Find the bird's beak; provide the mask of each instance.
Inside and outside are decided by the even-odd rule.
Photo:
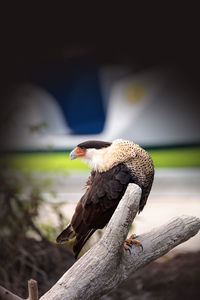
[[[81,147],[76,147],[70,154],[70,158],[71,160],[76,159],[76,158],[85,156],[86,152],[86,149],[80,148]]]
[[[78,157],[76,153],[75,154],[74,149],[70,154],[70,160],[76,159]]]

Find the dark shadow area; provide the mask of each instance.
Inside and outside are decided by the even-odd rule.
[[[195,253],[180,254],[175,257],[164,262],[153,262],[135,273],[131,275],[129,279],[108,295],[101,298],[104,300],[115,299],[122,300],[126,299],[143,300],[180,300],[189,298],[194,299],[198,299],[200,296],[199,283],[200,285],[200,252]]]
[[[1,263],[0,270],[0,284],[17,295],[26,298],[28,294],[27,284],[29,279],[33,278],[37,280],[38,284],[39,294],[41,296],[53,286],[56,282],[74,263],[74,256],[68,251],[66,247],[60,246],[47,241],[48,240],[39,241],[29,238],[20,239],[16,244],[1,239],[0,256]]]

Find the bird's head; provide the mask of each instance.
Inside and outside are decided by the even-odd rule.
[[[90,166],[94,169],[98,169],[99,164],[102,168],[104,162],[103,161],[107,148],[111,146],[113,144],[109,142],[98,141],[92,140],[91,141],[87,141],[79,144],[70,154],[70,159],[72,160],[77,158],[81,158],[84,160],[89,162]]]

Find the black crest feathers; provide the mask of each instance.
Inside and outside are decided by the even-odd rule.
[[[77,145],[77,147],[84,148],[82,149],[87,149],[92,148],[99,149],[107,147],[108,147],[113,143],[101,141],[95,140],[90,140],[85,142],[84,142]]]

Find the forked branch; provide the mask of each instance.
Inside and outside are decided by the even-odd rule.
[[[130,252],[124,250],[123,245],[124,241],[128,233],[130,226],[134,219],[138,210],[141,194],[141,190],[136,184],[129,184],[126,192],[123,198],[120,202],[107,227],[105,233],[99,242],[93,247],[71,267],[49,291],[40,298],[40,300],[87,299],[97,299],[117,286],[123,281],[128,278],[129,275],[150,262],[163,255],[176,246],[194,236],[200,230],[200,219],[190,216],[184,216],[175,218],[168,223],[138,237],[143,246],[143,250],[139,247],[133,246]]]

